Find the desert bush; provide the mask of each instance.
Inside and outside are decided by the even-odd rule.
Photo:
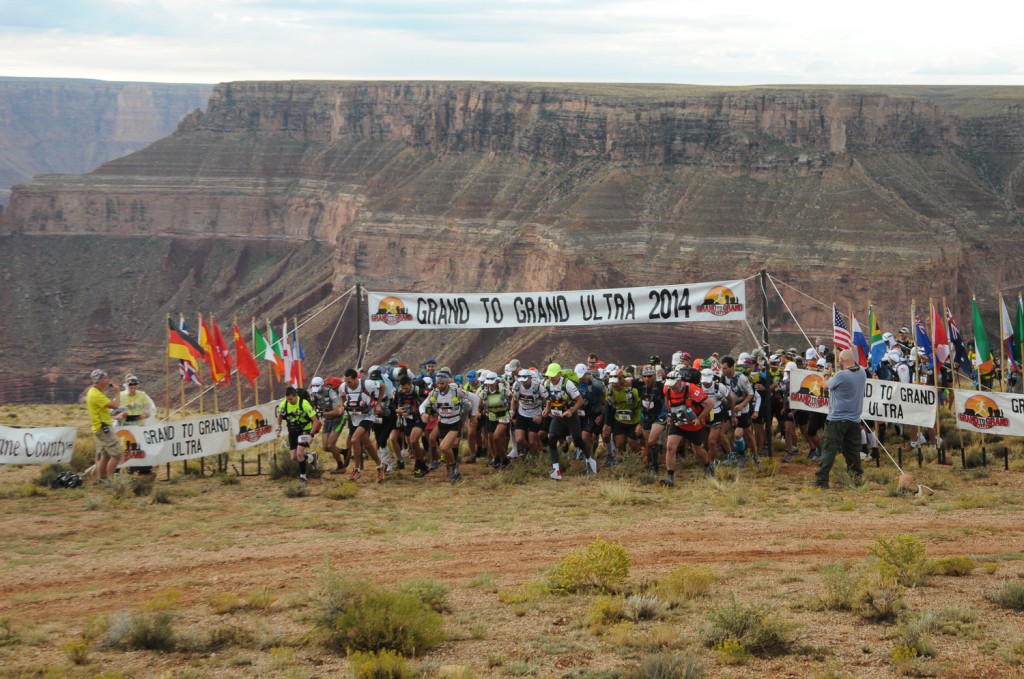
[[[143,612],[123,613],[110,620],[101,643],[102,646],[112,648],[125,648],[131,650],[152,650],[168,652],[174,649],[176,638],[172,625],[174,617],[167,611]]]
[[[837,563],[824,566],[821,570],[822,580],[825,590],[821,597],[821,602],[826,610],[852,610],[857,590],[857,579],[852,572],[850,564],[846,563]]]
[[[363,652],[355,651],[348,655],[348,659],[355,679],[412,679],[416,674],[408,662],[401,654],[386,649],[378,652]]]
[[[219,476],[220,483],[225,486],[237,485],[241,485],[241,480],[239,476],[234,474],[223,474]]]
[[[298,483],[293,483],[286,486],[285,485],[284,492],[285,497],[292,498],[299,498],[309,496],[309,491],[306,485]]]
[[[267,586],[261,586],[251,591],[246,598],[246,604],[249,608],[267,611],[272,607],[276,600],[276,597]]]
[[[334,485],[325,492],[324,496],[332,500],[345,500],[353,498],[358,494],[359,490],[358,485],[354,482],[347,480],[343,480]]]
[[[668,605],[654,594],[634,594],[626,598],[624,606],[624,613],[626,617],[634,621],[658,619],[664,616],[668,609]]]
[[[441,616],[415,595],[404,592],[381,590],[365,585],[361,585],[343,575],[326,572],[321,575],[319,591],[321,611],[316,620],[317,626],[324,634],[328,643],[336,652],[393,650],[406,656],[414,656],[424,653],[443,641],[446,637]]]
[[[929,610],[922,613],[914,623],[919,629],[931,634],[940,634],[968,638],[977,638],[981,635],[977,623],[977,614],[969,609],[957,609],[951,608],[937,611]]]
[[[242,601],[238,595],[232,592],[224,592],[217,594],[212,594],[207,597],[207,603],[213,612],[221,615],[233,612],[243,607]]]
[[[81,637],[80,638],[71,640],[65,643],[61,646],[61,650],[67,659],[75,665],[83,665],[88,663],[88,658],[91,647],[90,641]]]
[[[208,633],[202,641],[198,643],[198,647],[189,650],[200,652],[216,651],[228,648],[260,648],[261,646],[254,631],[249,627],[242,624],[235,623],[215,626]]]
[[[172,504],[171,496],[168,490],[163,488],[154,488],[152,494],[152,504]]]
[[[678,605],[686,601],[707,595],[716,580],[715,572],[708,566],[681,565],[674,568],[665,576],[658,581],[652,590],[660,597],[671,605]]]
[[[39,473],[35,480],[35,484],[42,487],[55,487],[57,476],[63,472],[72,470],[69,465],[59,464],[46,464],[41,466]]]
[[[624,585],[629,576],[630,559],[625,549],[620,545],[607,543],[599,538],[584,548],[572,551],[559,563],[552,578],[552,588],[574,593],[586,589],[595,589],[603,591],[613,591]]]
[[[621,595],[598,595],[588,608],[586,617],[587,623],[594,632],[599,631],[605,624],[616,622],[625,617],[625,598]]]
[[[904,676],[925,677],[937,676],[940,669],[935,663],[925,661],[922,656],[918,656],[915,649],[904,645],[898,645],[892,649],[890,653],[893,669],[899,674]]]
[[[986,594],[986,598],[998,605],[1004,608],[1019,611],[1024,611],[1024,582],[1018,581],[1005,582],[1000,588],[990,593]]]
[[[869,549],[870,553],[879,559],[882,569],[892,574],[900,585],[907,587],[915,587],[923,584],[932,571],[932,562],[927,556],[924,544],[912,536],[897,534],[890,539],[880,536],[876,538],[876,544]]]
[[[148,601],[141,606],[142,611],[164,611],[176,608],[181,597],[181,592],[177,589],[172,588],[159,591]]]
[[[0,647],[17,645],[21,643],[20,635],[11,622],[10,618],[2,618],[0,621]]]
[[[714,648],[724,641],[731,639],[736,640],[745,650],[754,655],[764,657],[786,654],[789,651],[793,642],[794,627],[791,623],[784,621],[768,605],[743,605],[737,602],[733,596],[730,603],[712,608],[708,614],[707,625],[703,633],[703,640],[706,646]]]
[[[875,622],[885,622],[894,621],[906,607],[902,597],[904,589],[897,581],[894,575],[890,572],[877,567],[864,568],[858,580],[856,595],[854,601],[854,607],[863,618]]]
[[[958,577],[970,575],[977,566],[977,562],[967,556],[960,555],[956,556],[951,556],[938,559],[933,562],[933,572],[937,574],[942,575]]]
[[[422,578],[404,582],[397,587],[397,591],[411,595],[438,613],[450,612],[451,608],[448,598],[450,590],[447,586],[431,578]]]
[[[753,655],[747,650],[741,642],[733,638],[727,638],[717,643],[713,649],[720,662],[725,665],[744,665],[749,663],[753,659]]]
[[[781,467],[781,463],[779,459],[775,457],[761,457],[758,465],[756,468],[756,475],[761,478],[770,478],[776,476]]]
[[[680,654],[671,654],[665,653],[650,656],[644,659],[639,666],[626,674],[627,679],[701,679],[704,675],[704,666],[694,653]]]
[[[921,616],[917,618],[902,621],[897,630],[896,639],[899,645],[913,650],[915,656],[932,657],[936,656],[936,648],[932,637],[934,618]]]
[[[541,582],[533,582],[525,584],[518,588],[502,589],[498,591],[497,597],[500,602],[508,605],[531,604],[535,604],[544,596],[550,594],[550,590],[546,584]]]

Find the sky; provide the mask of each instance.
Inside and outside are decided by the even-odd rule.
[[[730,0],[652,0],[628,2],[617,0],[380,0],[373,2],[312,0],[0,0],[0,76],[83,78],[120,81],[211,83],[238,80],[326,79],[337,80],[457,80],[664,83],[715,85],[799,84],[893,84],[1024,85],[1024,3],[988,0],[955,3],[896,0],[842,3],[825,0]]]

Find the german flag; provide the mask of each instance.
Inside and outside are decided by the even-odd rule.
[[[188,362],[195,370],[197,366],[196,360],[204,357],[205,353],[203,349],[189,336],[182,333],[179,329],[174,326],[173,322],[168,318],[168,338],[167,353],[168,357]]]

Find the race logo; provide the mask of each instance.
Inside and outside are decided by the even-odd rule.
[[[145,455],[144,451],[140,448],[136,440],[132,434],[125,430],[117,430],[116,435],[123,454],[123,459],[127,460],[132,459],[143,459]]]
[[[244,414],[240,419],[240,426],[239,431],[236,436],[236,443],[248,442],[254,443],[264,436],[272,433],[272,425],[263,419],[263,415],[258,410],[253,410]]]
[[[827,385],[823,377],[819,375],[809,375],[803,379],[798,390],[790,396],[791,401],[796,401],[804,404],[812,408],[826,407],[829,402]]]
[[[717,286],[711,289],[701,305],[697,305],[697,312],[703,312],[710,313],[716,316],[723,316],[732,312],[742,312],[744,307],[736,297],[732,290],[724,286]]]
[[[958,414],[958,419],[980,429],[987,429],[999,426],[1008,427],[1009,422],[995,402],[989,397],[982,395],[976,395],[969,398],[964,405],[964,411]]]
[[[403,302],[399,298],[393,297],[387,297],[381,300],[376,314],[371,317],[372,322],[382,322],[388,325],[396,325],[401,322],[414,320],[412,316],[405,307]]]

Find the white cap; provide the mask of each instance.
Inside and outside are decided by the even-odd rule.
[[[750,354],[746,352],[741,352],[737,359],[738,362],[743,363],[750,360],[752,358]]]
[[[709,368],[701,370],[701,384],[713,384],[714,380],[714,375],[713,371]]]
[[[894,348],[888,352],[885,357],[889,359],[893,363],[897,363],[903,360],[903,356],[899,349]]]
[[[312,380],[309,391],[312,393],[317,393],[322,389],[324,382],[323,378],[319,376],[315,376]]]
[[[884,342],[888,343],[894,340],[894,335],[890,332],[885,332],[887,333],[883,333],[882,338]]]
[[[579,363],[574,367],[574,371],[581,380],[583,376],[588,372],[588,368],[585,364]]]
[[[483,374],[483,383],[487,385],[493,384],[497,383],[499,378],[497,374],[491,371],[485,371]]]
[[[525,381],[533,377],[533,373],[528,369],[523,368],[518,373],[518,379],[521,381]]]
[[[671,360],[671,365],[674,366],[678,365],[682,362],[683,351],[680,350],[673,353]]]
[[[822,344],[817,347],[817,350],[820,355],[824,355],[826,352],[826,346]]]
[[[613,373],[617,373],[619,369],[619,365],[611,363],[606,366],[606,373],[609,374]]]
[[[805,360],[817,360],[817,353],[816,349],[812,348],[808,348],[805,352]]]

